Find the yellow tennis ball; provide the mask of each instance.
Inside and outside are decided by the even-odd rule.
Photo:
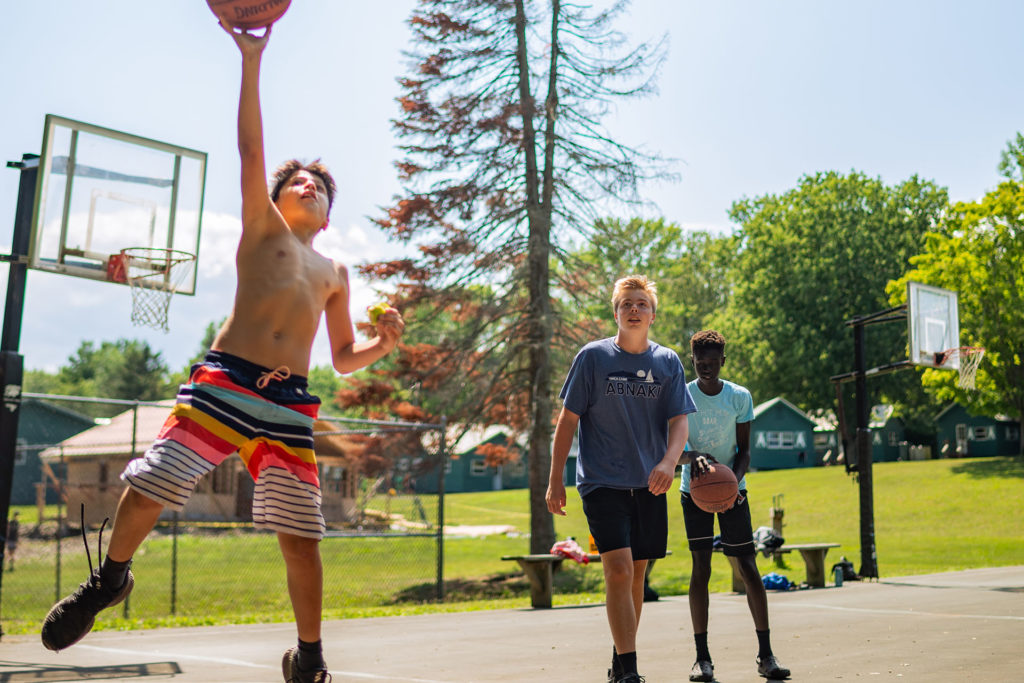
[[[371,324],[376,324],[379,317],[389,309],[390,305],[386,302],[380,302],[371,306],[367,310]]]

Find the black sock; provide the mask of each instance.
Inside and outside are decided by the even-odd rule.
[[[308,642],[298,639],[298,665],[299,669],[306,671],[325,669],[326,665],[323,657],[322,648],[322,641]]]
[[[711,658],[708,647],[708,632],[698,634],[694,633],[694,638],[696,645],[696,657],[698,661],[711,661]]]
[[[621,673],[625,674],[628,673],[637,673],[637,662],[636,651],[628,653],[618,653],[617,656],[621,669]]]
[[[617,675],[622,673],[622,667],[619,661],[618,654],[614,645],[613,644],[612,669],[613,674]]]
[[[108,555],[104,560],[99,570],[101,580],[108,586],[112,588],[119,588],[124,585],[127,573],[131,564],[131,560],[124,562],[113,561]]]
[[[759,644],[759,652],[758,656],[763,659],[773,654],[770,644],[770,630],[759,631],[761,630],[755,630]]]

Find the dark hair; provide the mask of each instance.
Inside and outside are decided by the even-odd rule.
[[[699,350],[714,350],[721,351],[724,355],[726,341],[723,335],[716,331],[712,330],[704,330],[696,333],[692,336],[690,342],[691,352],[695,352]]]
[[[272,175],[270,196],[272,201],[276,202],[285,183],[298,171],[304,170],[320,178],[324,183],[327,193],[329,211],[333,202],[336,191],[336,184],[328,169],[317,159],[306,165],[296,159],[291,159],[279,165]]]

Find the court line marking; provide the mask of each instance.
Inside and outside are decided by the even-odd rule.
[[[952,613],[939,613],[926,611],[873,608],[866,608],[846,607],[811,603],[791,604],[776,602],[772,604],[772,609],[783,608],[795,608],[806,607],[827,610],[877,614],[884,614],[918,616],[925,616],[949,618],[986,619],[1020,621],[1024,621],[1024,616],[1004,615],[987,615]]]
[[[202,661],[260,669],[268,669],[277,670],[281,667],[253,663],[248,661],[232,658],[172,653],[164,650],[149,651],[140,649],[119,648],[105,647],[90,645],[79,645],[77,649],[88,649],[103,652],[144,656]]]
[[[160,650],[153,652],[124,648],[116,648],[87,645],[78,645],[77,649],[88,649],[101,652],[147,656],[156,656],[178,660],[193,660],[260,669],[280,670],[280,666],[269,666],[231,658],[184,654],[179,654]],[[445,683],[439,680],[375,674],[369,673],[333,670],[332,675],[365,679],[403,681],[411,683]]]

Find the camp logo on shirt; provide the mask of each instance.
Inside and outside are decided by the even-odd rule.
[[[617,371],[607,375],[605,395],[634,396],[632,397],[657,399],[660,395],[662,386],[654,379],[653,370],[639,370],[634,373],[625,371]]]

